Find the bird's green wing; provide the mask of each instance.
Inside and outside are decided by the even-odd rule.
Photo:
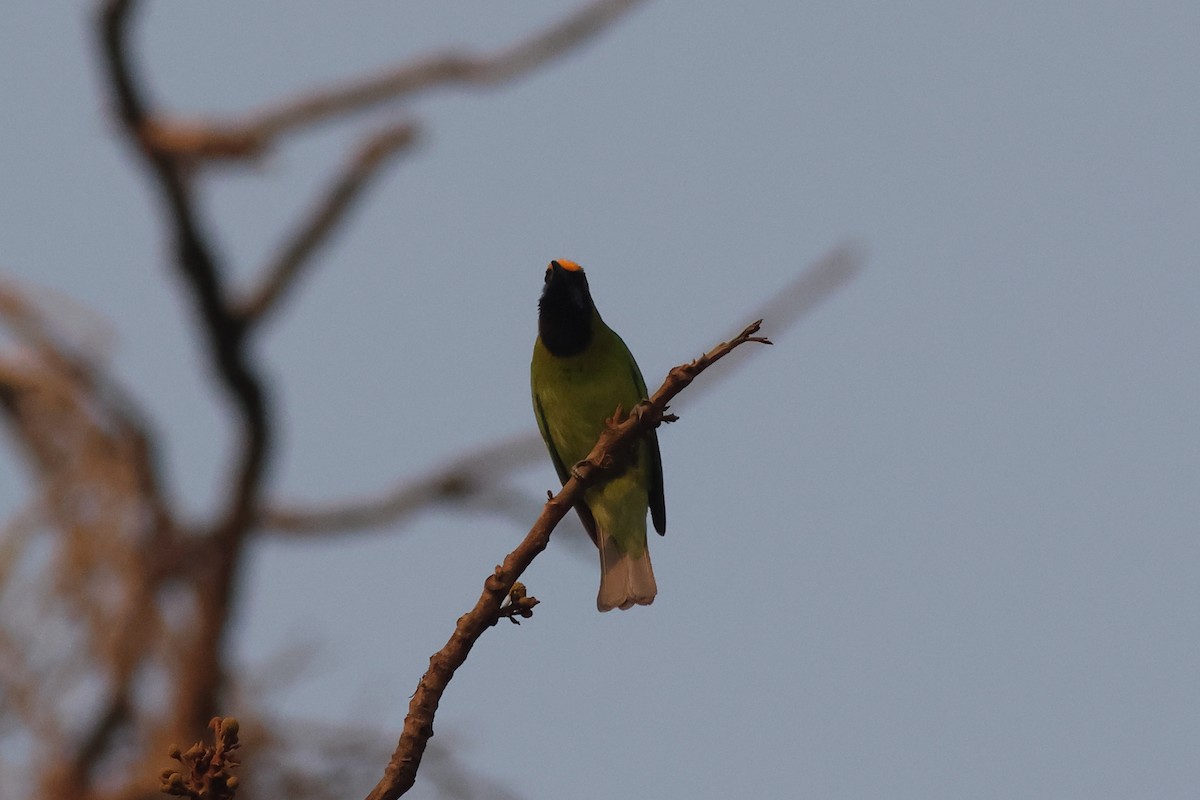
[[[539,431],[546,445],[560,481],[564,484],[568,481],[570,476],[568,467],[564,464],[557,447],[550,433],[541,399],[535,391],[534,396],[535,409]]]
[[[648,474],[648,498],[654,528],[661,535],[665,535],[666,519],[663,474],[660,449],[656,431],[652,429],[645,437],[646,449],[649,455]],[[648,392],[642,375],[633,357],[629,353],[629,359],[635,384],[641,398],[648,398]]]
[[[546,419],[541,399],[535,391],[534,396],[535,411],[539,430],[549,452],[552,462],[561,481],[564,485],[570,478],[570,467],[564,463],[557,446],[552,437]],[[598,544],[598,536],[594,517],[585,502],[581,499],[575,507],[584,527],[594,543]],[[661,467],[660,469],[660,498],[661,496]]]

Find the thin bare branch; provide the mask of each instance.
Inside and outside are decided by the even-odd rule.
[[[772,331],[782,331],[788,329],[857,275],[863,268],[864,258],[859,248],[850,243],[842,243],[820,256],[752,312],[756,319],[770,320]],[[715,369],[726,369],[737,362],[727,362]],[[706,378],[706,383],[711,382],[712,372]]]
[[[341,171],[297,230],[287,238],[282,251],[264,271],[264,280],[237,311],[247,322],[258,322],[276,306],[289,289],[293,287],[316,253],[347,215],[372,179],[393,156],[411,146],[416,140],[416,126],[408,121],[386,127],[366,139],[349,162]]]
[[[531,563],[546,547],[555,527],[581,497],[586,488],[608,477],[622,452],[638,438],[673,417],[666,413],[667,404],[700,373],[738,347],[751,342],[770,344],[768,339],[756,335],[762,326],[760,320],[748,326],[734,339],[722,343],[695,361],[672,368],[661,386],[650,399],[641,403],[625,418],[612,420],[586,459],[573,467],[571,477],[558,493],[547,501],[540,516],[523,540],[485,580],[483,590],[475,606],[458,620],[454,632],[445,646],[431,657],[430,664],[411,700],[400,740],[382,778],[368,795],[366,800],[395,800],[413,786],[426,745],[433,734],[433,721],[440,700],[455,672],[466,660],[472,648],[481,635],[501,617],[506,598],[518,602],[513,593],[514,585]]]
[[[643,0],[593,0],[562,20],[517,45],[490,55],[473,55],[450,52],[433,55],[344,83],[307,93],[240,121],[208,124],[159,118],[146,127],[146,136],[159,150],[194,157],[243,157],[261,155],[283,134],[366,110],[423,91],[446,85],[492,86],[518,78],[600,34]]]
[[[462,503],[483,493],[494,486],[498,463],[504,473],[535,461],[544,455],[544,447],[536,437],[521,435],[470,452],[423,477],[402,484],[381,496],[314,507],[268,508],[262,514],[259,525],[265,530],[299,536],[320,536],[335,532],[354,532],[398,523],[408,516],[438,504]]]

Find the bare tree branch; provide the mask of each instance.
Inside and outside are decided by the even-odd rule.
[[[233,313],[225,291],[221,269],[205,237],[200,230],[187,172],[171,154],[155,150],[142,136],[144,122],[152,117],[133,78],[127,44],[128,27],[137,0],[104,0],[101,16],[105,59],[120,119],[140,152],[167,204],[169,225],[173,233],[177,266],[195,298],[203,330],[211,347],[218,376],[243,419],[244,446],[235,471],[234,493],[219,530],[231,537],[250,519],[252,502],[261,478],[269,443],[265,390],[262,379],[249,364],[246,352],[246,325]]]
[[[314,507],[268,508],[261,513],[260,525],[267,530],[301,536],[319,536],[334,532],[354,532],[396,523],[413,514],[437,504],[462,502],[493,487],[499,471],[506,472],[537,460],[544,455],[544,447],[536,436],[519,435],[473,451],[426,475],[400,485],[381,496]]]
[[[346,216],[371,180],[392,157],[412,145],[416,138],[416,128],[410,121],[388,126],[366,139],[298,229],[288,237],[282,251],[272,264],[265,269],[262,283],[236,312],[245,320],[255,324],[276,306],[280,299],[295,283],[312,258]]]
[[[160,151],[195,157],[245,157],[261,155],[279,137],[294,130],[358,112],[425,90],[446,85],[492,86],[518,78],[600,34],[643,0],[593,0],[566,18],[521,43],[491,55],[437,54],[343,84],[307,93],[239,122],[216,123],[188,122],[158,118],[144,128],[146,136]]]
[[[141,157],[165,203],[167,223],[173,235],[176,266],[195,303],[220,382],[241,419],[241,432],[233,467],[228,505],[209,533],[212,542],[211,557],[201,563],[207,574],[196,583],[200,611],[188,673],[174,707],[181,724],[198,730],[213,715],[222,672],[220,660],[242,544],[252,519],[271,441],[265,385],[247,354],[245,324],[231,309],[217,260],[200,228],[187,170],[174,155],[155,148],[153,138],[146,136],[147,121],[154,118],[134,77],[127,37],[137,0],[103,0],[99,15],[103,60],[113,92],[117,116]]]
[[[647,400],[637,406],[622,420],[619,408],[588,457],[572,468],[572,477],[545,505],[540,516],[526,536],[485,581],[483,590],[474,607],[460,618],[448,643],[431,657],[429,668],[421,679],[410,703],[399,743],[387,766],[383,777],[368,795],[366,800],[395,800],[412,787],[426,746],[433,733],[433,721],[440,699],[457,669],[462,666],[479,637],[501,617],[505,599],[512,599],[511,606],[524,598],[531,614],[533,598],[510,596],[517,580],[547,545],[554,528],[582,496],[586,488],[612,475],[614,465],[623,451],[632,445],[637,438],[674,417],[667,413],[667,404],[703,371],[741,345],[751,342],[770,344],[769,340],[755,335],[761,328],[761,320],[748,326],[734,339],[722,343],[695,361],[677,366],[670,371],[661,387]]]

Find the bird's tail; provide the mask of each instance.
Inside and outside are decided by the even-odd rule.
[[[598,531],[598,539],[601,567],[601,578],[596,607],[602,612],[617,608],[625,610],[637,605],[650,605],[658,592],[648,550],[644,545],[636,557],[625,551],[602,526]]]

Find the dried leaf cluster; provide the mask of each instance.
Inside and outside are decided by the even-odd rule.
[[[160,776],[160,791],[164,794],[196,800],[233,800],[239,785],[239,778],[231,771],[240,764],[235,751],[241,746],[238,737],[240,725],[237,719],[230,717],[215,717],[208,723],[214,737],[211,746],[201,741],[184,751],[173,745],[169,748],[168,755],[179,764],[179,769],[171,768],[165,769]]]

